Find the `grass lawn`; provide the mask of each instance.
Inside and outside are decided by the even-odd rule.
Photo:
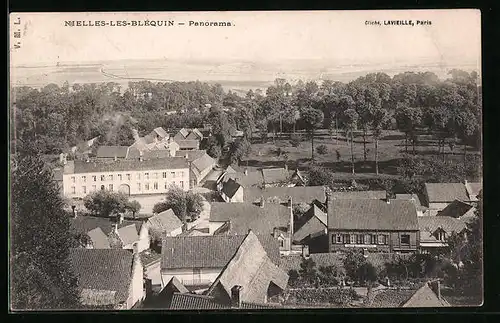
[[[256,167],[283,167],[285,161],[283,154],[279,157],[276,149],[281,148],[282,153],[288,154],[288,166],[292,168],[298,167],[302,169],[307,168],[311,163],[311,141],[306,138],[302,132],[302,141],[298,147],[293,147],[288,138],[281,138],[274,141],[270,139],[264,143],[260,140],[255,140],[251,148],[251,152],[241,164]],[[326,130],[319,130],[315,136],[314,144],[315,148],[321,145],[327,146],[327,154],[321,155],[315,152],[316,164],[332,169],[340,177],[346,176],[350,178],[351,174],[351,155],[350,144],[343,135],[335,136],[330,136]],[[385,131],[380,140],[378,150],[379,172],[385,174],[396,175],[397,161],[405,151],[404,133],[392,131]],[[360,132],[355,137],[353,146],[356,173],[371,177],[375,172],[375,143],[372,136],[367,136],[366,140],[367,156],[367,163],[364,162],[364,156],[363,139]],[[437,142],[431,138],[422,138],[416,148],[416,153],[420,155],[437,155]],[[449,146],[445,147],[446,158],[463,159],[463,146],[459,145],[452,152]],[[467,147],[469,154],[478,154],[478,152],[473,152],[471,147]],[[411,145],[407,151],[412,152]]]

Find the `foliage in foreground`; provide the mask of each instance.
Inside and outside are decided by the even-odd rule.
[[[190,191],[184,191],[177,187],[172,187],[167,193],[165,197],[165,201],[155,204],[153,208],[153,213],[160,213],[171,208],[176,215],[183,223],[187,221],[193,221],[198,218],[200,214],[203,209],[203,199],[201,195]]]

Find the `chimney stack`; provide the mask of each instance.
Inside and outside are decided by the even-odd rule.
[[[264,208],[265,204],[265,200],[263,196],[261,196],[260,203],[260,207],[263,208]]]
[[[135,142],[136,141],[140,139],[140,138],[138,134],[138,131],[136,129],[132,129],[132,134]]]
[[[118,225],[116,222],[113,226],[113,232],[116,234],[118,234]]]
[[[124,219],[124,217],[122,213],[119,213],[117,217],[117,222],[118,224],[122,224]]]
[[[116,155],[115,154],[114,158],[115,163],[118,159]]]
[[[464,179],[464,185],[468,185],[468,183],[467,179]]]
[[[285,161],[284,168],[287,172],[288,170],[288,166]]]
[[[242,286],[236,285],[231,288],[231,307],[234,308],[240,308],[241,304],[241,292],[243,288]]]
[[[245,176],[249,175],[248,174],[248,170],[249,169],[245,168],[244,173]]]
[[[302,254],[303,258],[307,258],[305,259],[309,258],[309,246],[307,245],[303,245],[302,248]]]
[[[72,210],[73,218],[77,218],[77,215],[76,206],[74,205],[71,206]]]
[[[141,161],[142,163],[143,159],[143,152],[142,149],[139,153],[139,161]]]

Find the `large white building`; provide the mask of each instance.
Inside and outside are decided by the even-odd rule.
[[[177,157],[169,157],[167,158],[159,158],[146,160],[142,159],[132,160],[119,160],[106,162],[88,161],[67,161],[65,165],[56,171],[56,179],[62,181],[61,186],[64,195],[71,198],[83,198],[88,194],[98,190],[120,191],[128,195],[160,194],[165,193],[174,185],[185,190],[189,190],[189,164],[187,158]]]

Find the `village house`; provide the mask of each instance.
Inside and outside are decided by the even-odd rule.
[[[247,235],[241,235],[194,236],[187,236],[165,237],[162,244],[161,273],[162,285],[165,286],[174,276],[190,290],[208,288],[217,278],[233,257]],[[279,264],[279,242],[270,235],[258,235],[260,241],[270,259],[276,264]]]
[[[326,213],[321,210],[316,204],[312,204],[308,211],[303,214],[299,224],[296,220],[296,227],[294,230],[293,238],[294,242],[299,243],[308,244],[313,242],[316,240],[321,240],[322,237],[326,237],[327,233],[327,217]]]
[[[98,160],[107,161],[114,161],[118,159],[123,159],[127,158],[129,147],[127,146],[99,146],[97,149],[96,155],[96,159]]]
[[[134,244],[139,252],[149,249],[150,245],[149,227],[141,220],[136,221],[124,220],[123,215],[119,215],[116,219],[112,218],[97,217],[91,216],[83,216],[71,217],[70,222],[71,227],[76,233],[85,234],[89,237],[89,244],[85,247],[89,248],[100,249],[114,248],[123,249],[134,249]]]
[[[154,151],[158,150],[163,151],[169,151],[169,157],[174,157],[177,150],[179,150],[179,146],[169,135],[162,127],[156,128],[147,135],[140,138],[136,130],[133,131],[134,137],[134,142],[129,148],[129,154],[128,158],[135,158],[140,152],[145,153],[149,151]]]
[[[203,140],[204,136],[199,130],[195,128],[190,130],[185,128],[181,128],[174,136],[173,139],[179,146],[181,150],[199,150],[199,146],[201,141]]]
[[[281,252],[290,252],[292,248],[291,239],[291,227],[293,227],[293,211],[290,200],[286,205],[271,203],[266,203],[263,199],[258,203],[233,203],[215,202],[211,203],[209,219],[209,233],[215,235],[223,235],[244,234],[250,230],[260,235],[271,235],[279,241]]]
[[[385,252],[413,252],[419,249],[419,229],[415,204],[406,200],[389,200],[385,201],[373,199],[336,199],[328,197],[327,206],[328,243],[330,252],[342,251],[357,248],[370,251]]]
[[[141,157],[136,160],[120,160],[112,162],[68,161],[59,172],[62,172],[63,181],[62,182],[63,194],[70,198],[83,198],[88,194],[100,190],[118,191],[128,195],[157,194],[167,193],[173,184],[184,190],[189,190],[189,166],[186,159],[178,157],[162,158],[145,160]]]
[[[219,177],[216,182],[218,191],[220,191],[227,180],[232,179],[245,188],[254,187],[266,188],[271,187],[284,187],[305,186],[306,184],[304,179],[298,170],[293,171],[289,171],[287,167],[283,168],[271,168],[254,170],[250,171],[246,168],[242,171],[239,170],[239,167],[229,166]]]
[[[80,294],[82,304],[89,309],[130,309],[143,300],[145,296],[143,284],[143,267],[137,251],[133,251],[120,249],[70,249],[70,261],[72,269],[77,279],[77,288]]]
[[[75,146],[71,147],[69,151],[71,153],[74,155],[88,155],[90,154],[92,149],[96,143],[100,136],[97,136],[89,140],[85,141],[84,141]]]
[[[447,216],[423,216],[418,218],[418,222],[420,233],[420,249],[424,252],[446,252],[448,247],[447,239],[454,233],[461,235],[465,238],[466,236],[466,223],[459,219]]]
[[[451,217],[459,219],[466,221],[471,218],[475,217],[475,213],[477,209],[473,204],[473,202],[466,202],[458,200],[455,200],[443,209],[435,214],[438,216]]]
[[[175,142],[179,145],[179,150],[199,150],[200,148],[200,141],[196,140],[179,140]]]
[[[190,171],[191,187],[198,186],[215,167],[217,163],[217,161],[208,155],[205,150],[198,150],[184,151],[180,150],[176,154],[177,157],[183,157],[187,159],[190,164]]]
[[[480,193],[482,185],[479,183],[470,183],[466,181],[463,183],[425,183],[425,190],[424,190],[426,201],[432,215],[436,215],[436,213],[442,210],[451,203],[456,200],[467,202],[477,202],[477,197]]]
[[[416,194],[395,194],[395,198],[398,200],[409,200],[413,202],[416,206],[417,210],[417,215],[420,216],[424,216],[429,215],[428,208],[422,205],[421,201],[418,195]]]
[[[149,229],[150,235],[154,238],[160,240],[164,236],[176,236],[182,233],[182,222],[175,214],[171,208],[167,210],[162,212],[154,215],[148,219],[146,223]]]

